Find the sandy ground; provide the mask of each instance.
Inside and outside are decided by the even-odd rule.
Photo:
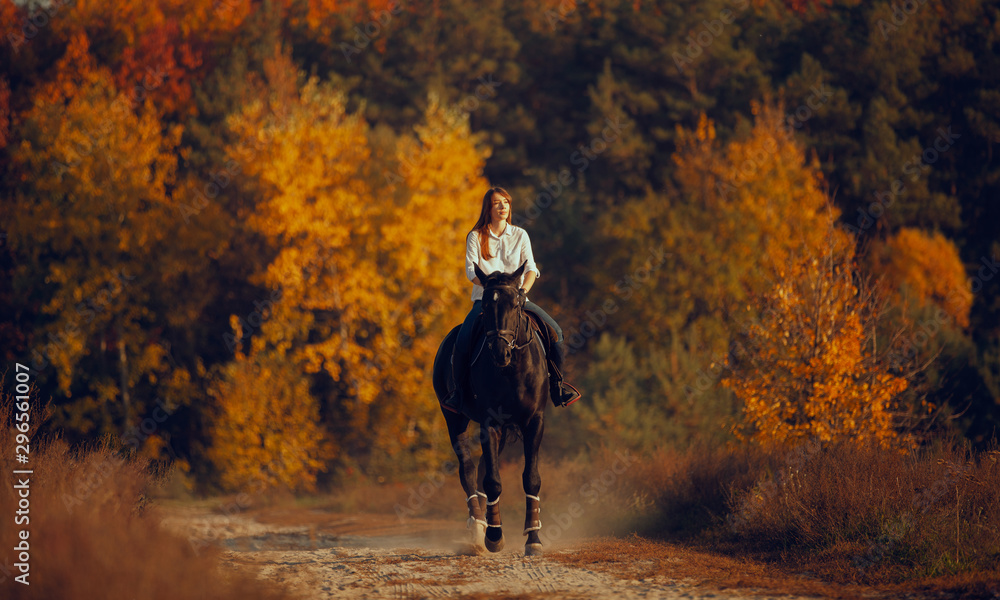
[[[413,519],[401,520],[389,515],[338,515],[305,509],[268,511],[260,514],[226,516],[206,509],[174,507],[160,510],[164,525],[187,537],[197,550],[211,544],[223,549],[223,568],[253,573],[260,578],[278,583],[302,599],[315,600],[335,598],[368,599],[467,598],[519,598],[523,599],[598,598],[675,599],[686,598],[767,598],[748,592],[744,595],[695,588],[690,582],[659,578],[651,580],[617,579],[614,575],[562,564],[551,557],[573,551],[572,542],[546,551],[546,556],[526,558],[523,553],[523,537],[509,524],[505,529],[507,547],[499,553],[475,556],[467,542],[462,523]]]

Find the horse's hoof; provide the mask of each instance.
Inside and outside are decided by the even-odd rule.
[[[541,556],[543,553],[542,543],[530,543],[525,545],[525,556]]]
[[[486,553],[485,539],[486,527],[485,523],[477,521],[470,518],[469,528],[470,530],[470,542],[471,552],[477,555]]]
[[[501,551],[504,547],[505,543],[502,531],[499,527],[490,527],[492,528],[487,528],[485,538],[485,545],[488,550],[493,553]],[[497,539],[492,539],[491,533],[494,533],[493,530],[499,535]]]
[[[465,543],[460,543],[455,550],[455,554],[459,556],[481,556],[487,552],[485,545],[481,544]]]

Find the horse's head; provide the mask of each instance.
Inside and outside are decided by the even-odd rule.
[[[487,343],[494,362],[498,367],[505,367],[510,364],[518,330],[523,319],[524,296],[519,293],[519,282],[527,263],[523,263],[515,272],[508,274],[497,271],[489,275],[482,272],[478,265],[474,265],[476,275],[484,287],[482,306],[487,334]]]

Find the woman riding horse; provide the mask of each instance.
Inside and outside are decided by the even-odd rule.
[[[466,239],[466,276],[473,284],[472,296],[473,306],[462,324],[456,342],[453,360],[455,391],[442,402],[443,407],[459,413],[472,394],[468,378],[473,326],[482,309],[483,283],[474,272],[477,265],[485,274],[496,272],[511,273],[524,263],[526,267],[518,288],[524,299],[524,309],[540,317],[557,335],[549,360],[550,364],[549,377],[551,399],[556,406],[565,406],[580,398],[580,394],[576,389],[562,381],[563,337],[561,327],[544,311],[525,296],[540,274],[534,262],[530,240],[525,230],[511,223],[511,195],[501,187],[493,187],[484,194],[480,217]]]

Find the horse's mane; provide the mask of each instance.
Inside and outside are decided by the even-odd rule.
[[[513,284],[517,278],[512,274],[505,273],[497,271],[487,276],[487,277],[483,284],[484,289],[491,287],[509,285]]]

